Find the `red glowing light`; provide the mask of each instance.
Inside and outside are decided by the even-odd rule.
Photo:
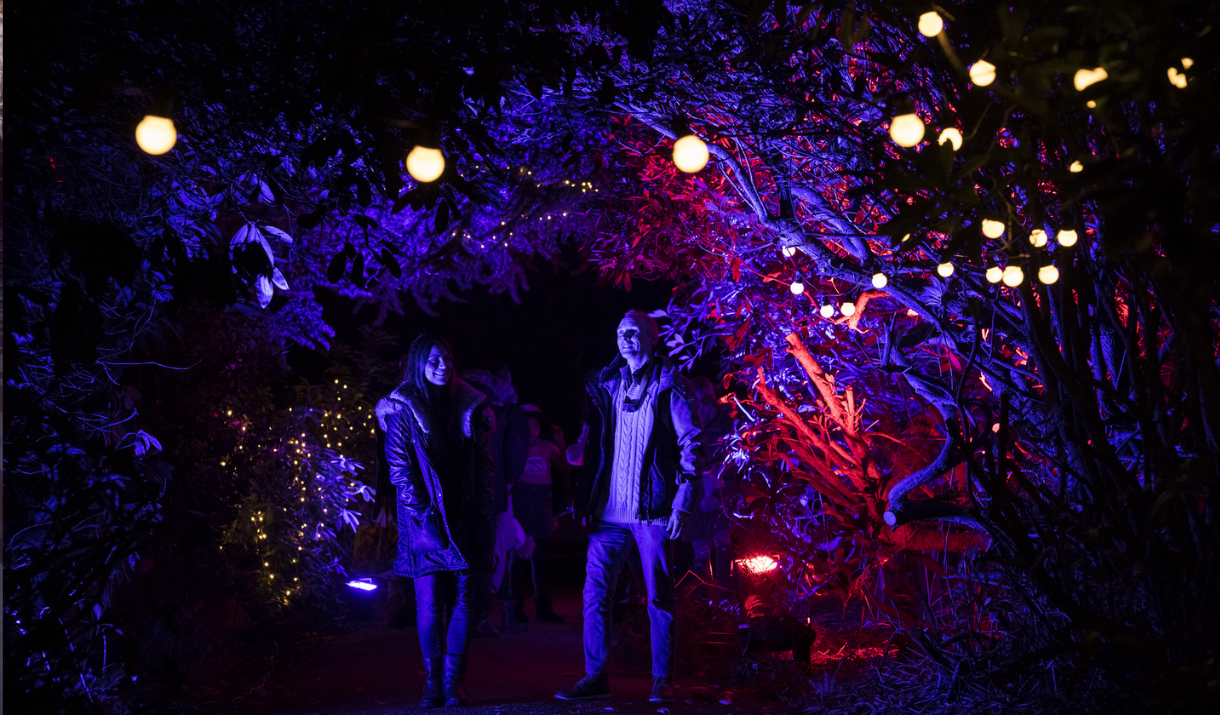
[[[779,567],[779,563],[772,557],[768,555],[759,555],[751,557],[736,560],[737,566],[749,573],[758,574],[770,572],[775,570]]]

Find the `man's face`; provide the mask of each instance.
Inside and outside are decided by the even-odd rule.
[[[655,347],[657,341],[647,327],[640,325],[634,317],[628,316],[621,321],[617,330],[617,342],[620,353],[625,359],[645,358],[650,355]]]
[[[452,360],[448,352],[442,346],[434,346],[431,351],[424,367],[424,377],[430,383],[437,386],[443,386],[447,384],[451,376]]]

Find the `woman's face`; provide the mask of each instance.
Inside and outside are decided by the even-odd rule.
[[[535,419],[528,419],[529,432],[531,440],[538,440],[541,434],[540,423]]]
[[[450,379],[452,367],[452,358],[446,349],[440,346],[433,346],[424,367],[424,375],[426,380],[433,385],[440,386],[446,385]]]

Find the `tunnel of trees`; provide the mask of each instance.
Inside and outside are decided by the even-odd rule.
[[[31,712],[161,703],[216,668],[253,621],[296,632],[338,618],[351,537],[374,493],[371,406],[393,380],[401,338],[385,328],[404,313],[432,313],[477,294],[522,302],[542,274],[587,269],[606,286],[659,285],[663,348],[682,366],[713,363],[735,421],[721,468],[733,476],[724,504],[736,553],[774,556],[779,584],[741,610],[804,614],[817,597],[847,602],[906,664],[887,692],[926,702],[1066,696],[1092,698],[1099,710],[1190,711],[1220,695],[1220,96],[1214,2],[891,1],[591,0],[369,2],[29,1],[10,3],[4,170],[4,635],[6,700]],[[178,143],[157,157],[139,150],[133,132],[146,114],[172,117]],[[408,175],[403,160],[416,145],[441,149],[444,174],[425,184]],[[689,174],[674,166],[674,140],[693,133],[711,152],[706,168]],[[297,355],[317,362],[322,380],[293,373]]]

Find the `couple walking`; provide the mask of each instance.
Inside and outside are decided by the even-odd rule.
[[[674,599],[668,540],[677,539],[688,517],[699,502],[699,430],[690,383],[656,350],[659,329],[646,313],[630,311],[617,328],[618,359],[589,378],[585,430],[573,461],[583,465],[576,483],[576,509],[590,533],[583,595],[585,678],[555,696],[567,700],[610,697],[606,663],[610,631],[610,600],[619,574],[631,549],[638,549],[648,595],[654,684],[649,700],[662,703],[675,697],[671,683],[674,661]],[[471,621],[472,576],[490,571],[494,536],[491,523],[494,471],[488,443],[495,419],[484,395],[457,377],[451,349],[443,340],[425,335],[414,340],[407,355],[403,383],[377,407],[386,433],[386,458],[398,501],[399,552],[394,571],[415,580],[417,623],[426,676],[422,707],[465,705],[464,679]]]

